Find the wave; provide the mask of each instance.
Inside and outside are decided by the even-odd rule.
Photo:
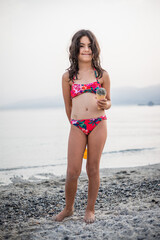
[[[28,169],[39,168],[52,167],[65,165],[68,163],[62,163],[58,164],[50,164],[46,165],[32,166],[23,166],[11,168],[0,168],[0,172],[7,171],[12,171],[17,170]],[[127,149],[115,151],[103,152],[102,155],[108,154],[112,154],[127,153],[133,153],[143,151],[149,150],[153,150],[156,148],[138,148],[136,149]],[[63,158],[63,160],[65,159],[67,158]]]
[[[135,149],[127,149],[115,151],[104,152],[101,154],[113,154],[117,153],[115,154],[120,153],[127,153],[127,152],[131,153],[134,152],[132,153],[137,152],[148,150],[153,150],[156,148],[137,148]]]
[[[46,165],[32,166],[23,166],[11,168],[0,168],[0,172],[5,171],[9,171],[18,170],[27,169],[38,168],[49,167],[53,167],[57,166],[66,165],[66,163],[63,163],[59,164],[52,164]]]

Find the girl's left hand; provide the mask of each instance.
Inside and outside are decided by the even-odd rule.
[[[102,109],[103,110],[107,110],[108,108],[107,99],[103,99],[101,100],[97,100],[97,103],[98,107]]]

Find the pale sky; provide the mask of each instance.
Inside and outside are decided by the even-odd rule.
[[[24,99],[31,99],[57,96],[62,94],[61,85],[61,76],[69,66],[68,55],[68,49],[72,37],[75,32],[83,28],[91,30],[96,36],[101,48],[101,66],[108,71],[111,81],[111,88],[127,86],[140,87],[144,87],[152,85],[160,84],[160,2],[159,0],[57,0],[0,0],[0,31],[1,35],[0,40],[0,105],[17,101]]]

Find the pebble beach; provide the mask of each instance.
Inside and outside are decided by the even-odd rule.
[[[13,179],[11,184],[2,186],[0,188],[0,239],[30,240],[53,239],[57,240],[64,239],[91,239],[126,240],[130,239],[145,240],[160,239],[160,164],[154,164],[141,167],[104,169],[100,169],[100,174],[101,182],[95,208],[95,213],[96,219],[94,223],[90,224],[86,224],[83,219],[87,202],[88,181],[85,173],[81,173],[78,184],[78,188],[75,201],[75,213],[61,222],[54,222],[53,217],[62,210],[65,204],[65,197],[64,193],[65,187],[65,176],[58,177],[52,174],[44,174],[43,179],[34,178],[20,181]]]

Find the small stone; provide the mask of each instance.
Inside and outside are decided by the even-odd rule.
[[[63,193],[65,191],[63,190],[59,190],[60,193]]]
[[[68,240],[69,238],[70,237],[66,236],[65,235],[64,240]]]

